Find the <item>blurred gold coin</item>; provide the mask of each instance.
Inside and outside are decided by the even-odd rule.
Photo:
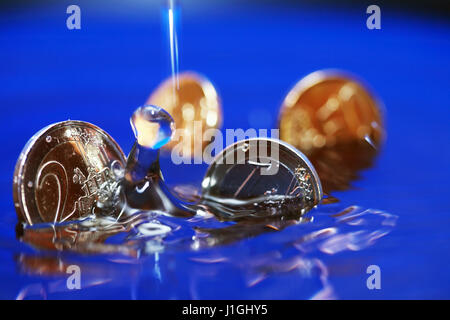
[[[279,117],[280,138],[296,147],[305,153],[310,154],[313,150],[325,147],[332,147],[338,144],[345,144],[360,141],[368,143],[375,147],[379,146],[384,138],[384,131],[380,107],[376,100],[360,82],[345,74],[335,71],[317,71],[300,80],[288,94],[284,100]]]
[[[191,156],[196,155],[198,151],[202,151],[210,141],[203,141],[203,134],[207,129],[214,128],[219,128],[222,122],[222,117],[221,102],[214,86],[207,78],[194,72],[182,72],[175,78],[170,77],[163,82],[151,95],[145,104],[155,105],[163,108],[173,116],[177,131],[184,129],[183,136],[180,138],[175,135],[173,141],[167,144],[164,148],[172,148],[181,142],[183,150],[188,150]]]

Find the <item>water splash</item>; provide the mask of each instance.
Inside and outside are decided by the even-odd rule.
[[[23,230],[19,238],[38,250],[38,254],[22,252],[16,260],[21,271],[26,274],[66,278],[64,266],[75,263],[81,266],[87,287],[104,285],[131,286],[130,281],[124,281],[124,272],[136,282],[142,277],[150,277],[145,270],[151,270],[151,276],[171,292],[171,298],[202,299],[212,292],[207,287],[226,288],[226,276],[223,280],[220,274],[240,274],[242,279],[239,290],[243,296],[261,299],[273,298],[273,292],[279,292],[277,298],[289,297],[295,291],[298,298],[317,299],[333,299],[338,297],[329,278],[330,261],[328,257],[340,255],[347,251],[361,251],[373,245],[396,227],[398,217],[384,211],[340,204],[319,205],[306,215],[298,219],[271,218],[258,221],[222,222],[210,215],[196,215],[188,219],[181,219],[149,211],[136,213],[111,224],[112,218],[97,219],[89,218],[81,221],[52,226],[31,227]],[[32,284],[23,288],[17,298],[44,297],[56,292],[69,292],[66,288],[56,280],[49,280],[49,285]],[[151,298],[151,292],[139,292],[138,298]],[[284,293],[276,289],[284,284],[291,290]],[[171,276],[174,267],[184,280]],[[86,255],[95,254],[96,259],[85,259]],[[76,257],[69,252],[83,253]],[[239,293],[235,293],[234,297],[239,298]],[[295,287],[290,284],[295,279]]]
[[[170,114],[163,109],[159,107],[151,105],[147,105],[139,108],[135,111],[130,119],[130,123],[132,127],[135,137],[140,146],[156,150],[162,147],[170,141],[175,129],[175,124],[173,119]]]

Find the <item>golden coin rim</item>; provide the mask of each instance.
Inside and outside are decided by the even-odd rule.
[[[28,161],[29,157],[36,147],[38,141],[45,138],[49,132],[59,129],[65,126],[75,125],[84,126],[96,131],[100,134],[105,136],[111,143],[118,153],[118,155],[122,158],[124,166],[126,163],[126,157],[122,149],[112,137],[105,131],[99,127],[88,122],[76,120],[68,120],[66,121],[58,122],[47,126],[35,133],[28,141],[21,152],[16,163],[13,178],[13,196],[14,206],[19,219],[19,221],[26,221],[29,225],[33,225],[34,223],[31,218],[27,216],[24,211],[24,204],[20,195],[21,193],[21,189],[24,183],[23,176],[26,165]]]
[[[296,94],[296,102],[300,99],[301,95],[314,86],[320,83],[330,80],[345,80],[356,83],[359,87],[365,91],[370,98],[372,98],[375,106],[378,110],[380,114],[380,120],[382,128],[380,139],[380,146],[386,141],[386,130],[385,132],[386,123],[385,116],[386,110],[384,105],[377,95],[375,94],[373,89],[368,85],[366,81],[347,71],[336,69],[325,69],[312,72],[301,79],[290,89],[283,100],[278,116],[277,123],[278,128],[280,131],[280,138],[281,136],[281,120],[288,108],[292,108],[295,105],[289,105],[286,100],[290,94]]]

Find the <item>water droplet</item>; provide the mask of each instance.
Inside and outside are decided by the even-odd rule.
[[[170,114],[160,107],[149,105],[138,108],[133,114],[130,120],[130,122],[139,145],[148,148],[155,149],[159,149],[170,141],[175,128],[174,121]]]
[[[51,136],[47,136],[46,138],[46,142],[49,143],[52,141],[52,137]]]
[[[122,164],[118,161],[114,161],[111,165],[111,167],[112,171],[116,178],[117,179],[122,179],[125,175],[125,169]]]
[[[31,181],[29,181],[27,185],[30,189],[31,188],[33,187],[33,182]]]

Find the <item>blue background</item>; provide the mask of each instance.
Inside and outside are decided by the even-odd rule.
[[[204,74],[214,83],[223,101],[224,115],[223,128],[275,128],[279,107],[286,93],[302,77],[318,69],[335,68],[349,71],[364,79],[384,102],[386,109],[387,141],[373,168],[364,171],[354,190],[333,194],[344,203],[385,210],[399,217],[396,228],[373,246],[361,252],[349,252],[328,261],[337,270],[354,270],[330,275],[339,298],[450,298],[450,276],[448,272],[450,245],[450,204],[449,200],[450,82],[450,24],[447,16],[428,14],[401,8],[382,7],[382,30],[366,29],[366,4],[355,3],[346,7],[244,2],[226,2],[204,3],[189,1],[182,3],[180,38],[180,70],[194,70]],[[37,4],[0,6],[0,145],[2,152],[0,159],[0,260],[0,298],[13,299],[24,285],[38,280],[18,272],[13,256],[17,251],[30,250],[16,242],[14,231],[16,219],[12,198],[12,176],[16,159],[28,139],[43,126],[70,118],[84,120],[96,124],[111,134],[127,153],[134,142],[128,119],[135,107],[144,103],[149,94],[170,72],[168,47],[160,2],[128,1],[56,1]],[[138,282],[136,292],[147,292],[133,295],[121,287],[103,287],[51,296],[55,298],[193,298],[183,281],[173,292],[148,277]],[[187,172],[165,160],[163,167],[166,180],[171,184],[199,182],[207,167],[201,165]],[[237,274],[225,274],[228,282],[213,290],[205,284],[202,298],[260,298],[257,294],[235,295]],[[366,271],[351,269],[354,264],[378,264],[382,268],[383,286],[381,291],[370,291],[365,287]],[[66,25],[66,9],[69,4],[79,4],[82,15],[82,30],[67,30]],[[190,268],[180,252],[172,258],[185,268]],[[260,248],[264,241],[257,237],[245,245]],[[298,298],[302,296],[287,293],[283,298]],[[131,271],[124,266],[118,273]]]

